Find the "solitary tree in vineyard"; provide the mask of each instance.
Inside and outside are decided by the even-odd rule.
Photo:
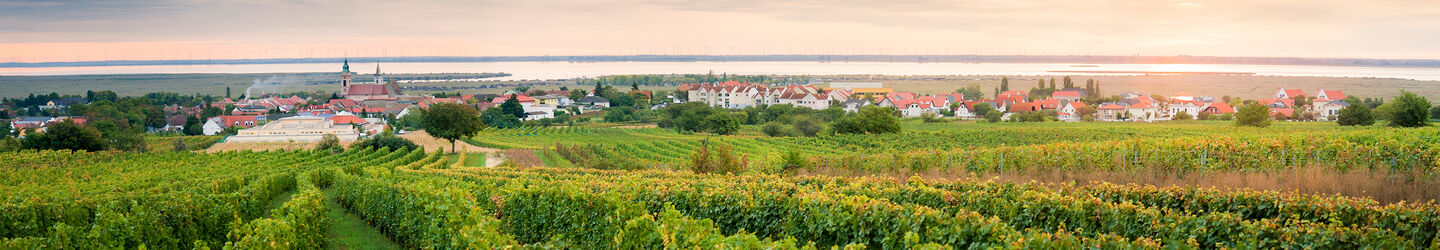
[[[455,141],[461,138],[473,135],[484,129],[485,125],[481,120],[478,112],[472,106],[450,103],[440,103],[432,106],[424,114],[426,129],[428,133],[435,137],[448,140],[452,145],[452,152],[455,152]]]

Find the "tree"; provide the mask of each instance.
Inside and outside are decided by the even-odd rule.
[[[500,105],[500,108],[504,113],[512,115],[518,118],[523,119],[527,117],[527,114],[524,110],[523,106],[519,103],[518,99],[517,94],[511,94],[511,96]]]
[[[1001,83],[999,89],[997,92],[1009,91],[1009,82],[1008,77],[1002,77]]]
[[[972,113],[980,117],[985,117],[989,113],[996,110],[995,108],[987,103],[976,103],[973,107]]]
[[[855,134],[871,134],[898,133],[900,130],[899,120],[894,114],[892,108],[870,106],[864,108],[856,113],[847,115],[843,118],[833,123],[831,127],[836,133]]]
[[[94,128],[77,125],[71,120],[67,120],[54,124],[47,128],[46,132],[27,135],[22,143],[24,148],[42,150],[73,150],[96,151],[105,150],[106,144],[100,132]]]
[[[338,136],[331,134],[326,134],[322,135],[322,139],[316,144],[315,150],[320,151],[329,152],[333,154],[337,154],[343,152],[344,148],[340,144]]]
[[[1432,120],[1436,119],[1440,119],[1440,105],[1436,105],[1431,108],[1430,111],[1431,118]],[[0,112],[0,118],[3,118],[3,112]]]
[[[804,136],[812,137],[817,135],[824,130],[825,124],[819,120],[808,116],[803,116],[795,118],[793,122],[794,130]]]
[[[418,145],[407,139],[389,134],[380,134],[382,135],[375,136],[368,139],[353,143],[350,147],[352,149],[357,149],[372,148],[376,149],[383,148],[388,148],[397,150],[402,149],[412,150],[418,148]]]
[[[1191,120],[1193,117],[1186,111],[1181,110],[1183,111],[1178,112],[1174,115],[1172,116],[1172,120],[1180,121],[1183,120]]]
[[[478,112],[471,106],[451,103],[440,103],[431,106],[424,114],[426,129],[429,134],[436,137],[448,140],[452,145],[452,153],[455,152],[455,140],[476,134],[485,127]]]
[[[490,108],[482,112],[481,117],[481,121],[489,127],[502,128],[517,128],[522,126],[524,122],[512,115],[504,113],[504,112],[497,108]],[[423,126],[424,123],[422,118],[422,121],[415,124],[419,124]],[[410,116],[405,117],[409,118]]]
[[[1245,105],[1237,111],[1237,116],[1234,124],[1237,126],[1267,127],[1271,124],[1269,113],[1269,108],[1265,105],[1256,103],[1256,104]]]
[[[772,137],[778,137],[786,135],[785,127],[781,123],[777,122],[769,122],[762,126],[762,132],[766,135]]]
[[[1419,96],[1411,92],[1401,90],[1402,94],[1394,99],[1382,109],[1386,114],[1390,121],[1389,126],[1394,127],[1422,127],[1429,126],[1430,108],[1432,104],[1427,98]]]
[[[1374,113],[1367,105],[1356,103],[1358,104],[1352,104],[1340,110],[1338,114],[1337,123],[1342,126],[1368,126],[1373,125],[1375,121]]]
[[[199,135],[203,134],[203,125],[200,119],[194,116],[187,116],[186,122],[182,130],[185,135]]]
[[[720,135],[726,135],[733,134],[734,132],[739,130],[741,123],[739,119],[728,113],[722,112],[715,112],[706,117],[703,125],[709,132]]]
[[[0,122],[0,139],[13,137],[13,131],[12,133],[13,128],[9,122]],[[0,111],[0,112],[4,112],[5,111]]]
[[[981,88],[979,84],[970,84],[962,88],[956,90],[956,93],[961,93],[964,99],[973,100],[984,99],[985,97]]]
[[[988,112],[984,115],[983,115],[986,120],[991,123],[1000,122],[1003,116],[1003,112]]]

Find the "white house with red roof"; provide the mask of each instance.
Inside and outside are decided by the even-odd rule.
[[[1022,103],[1028,101],[1027,93],[1023,91],[1003,91],[994,99],[1003,107],[1009,106],[1016,103]]]
[[[1341,90],[1327,90],[1322,88],[1318,90],[1316,95],[1317,99],[1336,100],[1342,100],[1348,97]]]
[[[954,112],[957,117],[968,118],[975,118],[979,116],[974,112],[977,105],[983,105],[990,106],[991,110],[1002,111],[1001,106],[997,104],[994,100],[975,100],[971,101],[963,101],[957,108]]]
[[[1343,100],[1331,100],[1333,101],[1328,101],[1323,104],[1317,104],[1313,108],[1315,112],[1317,120],[1337,120],[1340,110],[1352,105]]]
[[[816,87],[809,85],[789,85],[784,87],[770,88],[765,91],[765,96],[762,100],[763,104],[768,105],[780,105],[787,104],[799,107],[805,107],[817,110],[828,108],[830,99],[829,96],[823,93]]]
[[[1185,112],[1193,117],[1199,114],[1206,105],[1207,104],[1199,101],[1186,101],[1179,99],[1173,99],[1168,106],[1166,112],[1172,116],[1181,112]]]
[[[1078,112],[1078,110],[1087,106],[1082,102],[1076,101],[1068,102],[1058,110],[1058,114],[1057,118],[1062,121],[1067,121],[1071,122],[1080,121],[1082,117]]]
[[[1215,102],[1213,103],[1209,103],[1206,107],[1202,108],[1201,112],[1211,114],[1229,114],[1234,113],[1234,109],[1228,103],[1220,102]]]
[[[258,121],[257,116],[251,115],[223,115],[210,118],[206,123],[202,125],[202,130],[205,135],[213,135],[218,134],[228,128],[233,127],[249,128],[258,125]]]
[[[1278,89],[1275,95],[1275,98],[1280,99],[1291,99],[1297,96],[1303,97],[1307,95],[1300,89],[1287,89],[1282,87]]]
[[[908,100],[901,100],[886,98],[891,106],[901,111],[902,115],[906,117],[919,117],[926,113],[933,113],[938,114],[942,111],[949,108],[949,101],[945,98],[930,96],[926,96]]]
[[[736,109],[757,106],[763,104],[767,88],[763,85],[757,84],[741,83],[732,81],[720,84],[702,84],[687,92],[689,101],[694,102],[701,102],[713,107],[731,108]]]
[[[1133,104],[1126,107],[1127,114],[1131,119],[1129,120],[1142,121],[1153,121],[1156,117],[1160,115],[1159,110],[1154,104],[1154,102],[1140,102],[1142,103]]]
[[[1097,109],[1096,120],[1105,121],[1119,121],[1121,116],[1128,114],[1127,109],[1128,103],[1120,102],[1108,102],[1106,103],[1102,103]]]

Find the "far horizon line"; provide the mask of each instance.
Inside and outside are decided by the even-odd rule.
[[[1156,56],[1122,55],[1041,55],[931,54],[861,55],[839,54],[767,54],[745,55],[677,55],[638,54],[634,55],[578,55],[562,56],[550,55],[528,56],[416,56],[320,57],[225,59],[114,60],[33,62],[0,62],[0,68],[92,67],[113,66],[165,66],[198,65],[279,64],[296,63],[323,63],[353,60],[357,63],[415,63],[438,62],[665,62],[904,62],[927,63],[1088,63],[1111,64],[1237,64],[1355,66],[1386,67],[1440,67],[1440,59],[1407,59],[1296,57],[1195,56],[1189,55]]]

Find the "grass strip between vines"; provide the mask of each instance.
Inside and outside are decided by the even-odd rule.
[[[336,200],[332,190],[327,189],[323,191],[325,195],[325,203],[329,208],[328,216],[332,224],[329,234],[329,244],[331,249],[402,249],[399,245],[384,235],[377,229],[369,225],[363,220],[352,214]]]

